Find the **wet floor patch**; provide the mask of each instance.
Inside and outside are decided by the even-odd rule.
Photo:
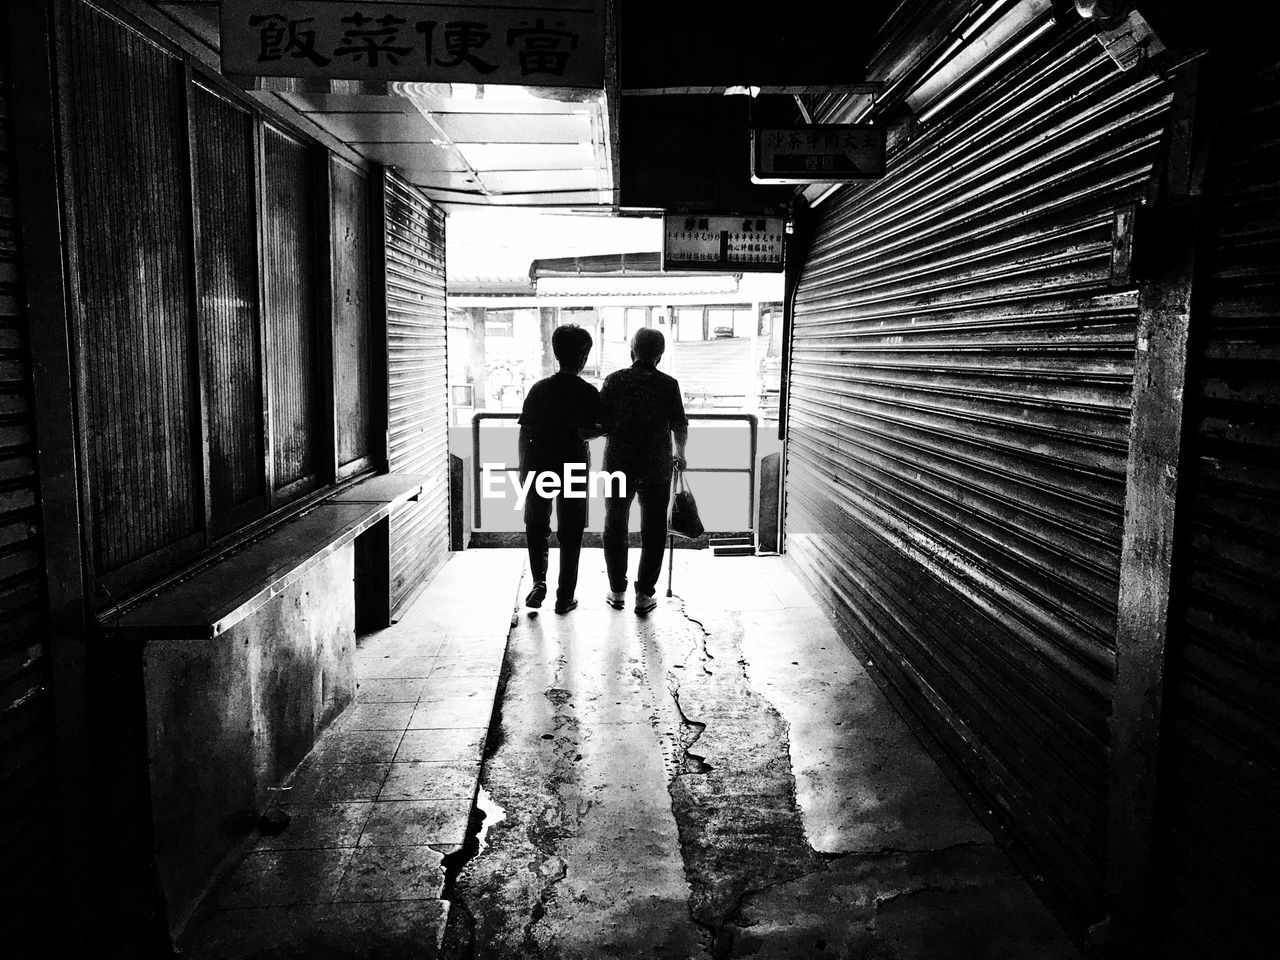
[[[513,633],[508,648],[505,695],[493,741],[502,744],[486,762],[481,787],[506,818],[487,827],[486,850],[464,865],[450,891],[453,905],[449,945],[455,958],[694,957],[724,955],[735,940],[731,922],[749,893],[824,868],[804,837],[791,774],[786,724],[768,702],[749,688],[738,631],[724,627],[710,633],[673,603],[644,620],[620,613],[553,624],[529,617]]]
[[[525,618],[511,636],[505,673],[506,687],[494,741],[501,744],[485,764],[481,789],[505,814],[488,827],[485,850],[462,868],[453,887],[447,953],[453,960],[499,958],[666,957],[681,960],[705,955],[706,937],[688,913],[689,892],[669,795],[664,757],[675,749],[675,736],[665,745],[655,735],[655,703],[643,665],[639,629],[648,629],[630,613],[608,610],[567,618]]]
[[[737,614],[719,607],[686,611],[678,597],[642,619],[626,611],[578,609],[570,618],[521,617],[509,640],[502,695],[482,776],[482,804],[469,854],[451,873],[446,894],[452,903],[445,955],[452,960],[583,960],[601,958],[842,958],[846,960],[1057,960],[1075,955],[1000,851],[979,829],[915,830],[906,800],[885,805],[886,823],[870,831],[862,819],[833,821],[822,850],[814,849],[799,802],[788,715],[816,730],[768,676],[754,677],[743,644],[762,656],[758,637],[748,645]],[[835,778],[874,776],[878,767],[828,737],[805,777],[810,795]],[[860,700],[857,737],[882,728],[883,697],[842,675],[840,693]],[[925,839],[918,850],[866,845],[867,838]],[[799,667],[785,630],[770,655]],[[903,749],[926,755],[906,738]]]
[[[559,795],[572,771],[563,764],[566,743],[572,744],[572,719],[567,698],[553,694],[545,699],[551,712],[538,711],[540,723],[548,732],[536,734],[539,742],[556,741],[556,730],[562,738],[548,771],[540,754],[528,754],[522,747],[528,731],[511,729],[509,721],[514,714],[506,702],[512,673],[522,673],[527,655],[509,649],[499,688],[499,709],[495,710],[485,771],[498,771],[497,775],[482,776],[483,806],[479,801],[467,859],[460,863],[450,885],[451,912],[443,951],[447,958],[543,956],[532,931],[543,914],[555,878],[555,842],[565,829],[565,809]],[[485,863],[496,865],[513,860],[519,865],[493,870],[476,869],[477,858],[483,853]],[[491,815],[509,808],[513,817]],[[527,818],[519,815],[527,810],[532,814]]]
[[[659,628],[650,640],[656,654],[682,647],[679,632],[692,641],[684,658],[670,663],[665,681],[684,729],[695,728],[696,755],[688,745],[669,787],[686,870],[691,887],[690,913],[709,935],[712,956],[730,956],[738,931],[736,921],[745,896],[773,885],[825,869],[824,861],[810,846],[804,834],[791,767],[788,726],[773,706],[752,689],[745,669],[740,626],[730,617],[722,617],[713,630],[681,610],[684,625],[665,638]]]
[[[937,850],[880,852],[831,859],[827,869],[746,896],[734,920],[735,938],[734,956],[765,960],[916,960],[1025,960],[1070,960],[1079,956],[1022,880],[1012,873],[1002,852],[992,844],[963,843]]]

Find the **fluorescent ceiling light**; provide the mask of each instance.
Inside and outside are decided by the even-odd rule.
[[[459,82],[435,83],[412,81],[397,81],[392,83],[392,92],[412,99],[427,99],[459,101],[514,102],[525,102],[543,100],[524,86],[480,84]]]
[[[810,204],[811,209],[815,208],[823,202],[845,184],[839,183],[833,183],[813,200]]]

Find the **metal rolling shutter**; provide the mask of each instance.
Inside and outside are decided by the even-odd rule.
[[[0,43],[0,823],[0,843],[7,859],[0,890],[8,920],[0,926],[0,937],[21,951],[29,937],[43,934],[43,915],[55,898],[52,892],[54,775],[52,714],[47,679],[45,603],[30,362],[13,177],[10,161],[10,92],[7,43]]]
[[[408,504],[391,516],[390,545],[392,612],[400,610],[445,560],[449,546],[448,428],[445,279],[445,227],[443,214],[412,186],[391,172],[385,174],[386,241],[389,469],[431,477],[420,502]]]
[[[1075,30],[1047,37],[917,139],[890,153],[889,176],[860,190],[845,190],[822,207],[797,293],[788,413],[787,550],[844,622],[884,682],[1059,889],[1078,920],[1098,916],[1109,712],[1137,294],[1111,266],[1116,211],[1145,191],[1170,94],[1163,82],[1135,71],[1121,74],[1089,35]]]
[[[1280,599],[1280,274],[1280,66],[1273,62],[1232,75],[1220,108],[1207,196],[1206,274],[1197,280],[1198,298],[1193,315],[1187,434],[1173,618],[1171,623],[1157,854],[1161,859],[1160,957],[1273,957],[1280,928],[1266,883],[1280,855],[1275,824],[1280,815],[1280,730],[1275,711],[1280,699]]]

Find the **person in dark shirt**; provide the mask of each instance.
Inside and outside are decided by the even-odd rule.
[[[684,470],[688,423],[677,380],[655,369],[666,347],[661,331],[644,327],[631,339],[632,366],[609,375],[602,386],[600,398],[601,427],[608,434],[603,469],[625,475],[622,493],[614,483],[607,486],[603,545],[609,581],[608,603],[616,609],[623,607],[627,583],[629,511],[633,497],[639,500],[641,519],[641,556],[635,584],[635,612],[644,614],[656,607],[655,589],[662,562],[673,464]]]
[[[538,608],[545,597],[549,555],[550,515],[555,502],[559,548],[559,572],[555,609],[556,613],[567,613],[578,605],[575,595],[582,537],[588,515],[584,477],[576,483],[585,496],[565,497],[565,465],[582,464],[581,474],[585,475],[590,460],[586,438],[598,435],[599,391],[578,377],[592,349],[592,337],[585,329],[573,324],[558,326],[552,334],[552,347],[560,367],[558,372],[535,383],[527,393],[519,421],[519,470],[522,484],[530,473],[556,473],[560,478],[560,492],[550,497],[540,495],[536,483],[530,484],[523,512],[533,587],[526,599],[527,606]]]

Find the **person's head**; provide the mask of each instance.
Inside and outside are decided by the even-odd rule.
[[[651,327],[646,327],[638,330],[633,336],[630,347],[631,356],[634,361],[638,361],[657,364],[663,355],[665,348],[665,338],[659,330]]]
[[[553,331],[551,339],[553,352],[562,369],[578,374],[584,366],[594,342],[589,332],[576,324],[565,324],[559,326]]]

